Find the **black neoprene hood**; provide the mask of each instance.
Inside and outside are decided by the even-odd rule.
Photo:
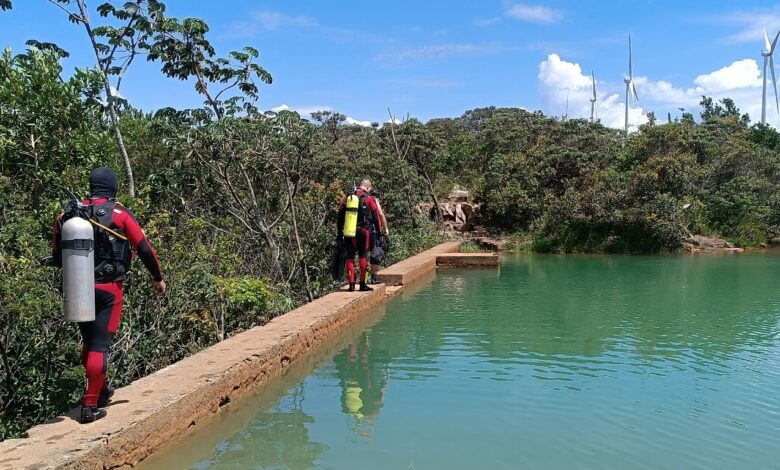
[[[101,197],[112,198],[116,197],[118,184],[117,174],[110,168],[101,167],[93,170],[89,179],[91,197]]]

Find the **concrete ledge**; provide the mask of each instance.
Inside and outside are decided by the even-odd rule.
[[[78,410],[74,410],[68,415],[30,429],[28,438],[6,440],[0,444],[0,468],[32,468],[97,469],[129,467],[135,464],[184,434],[190,429],[217,412],[225,405],[249,393],[254,385],[277,375],[299,358],[327,338],[338,333],[354,318],[385,302],[387,295],[382,284],[369,293],[333,293],[274,319],[267,324],[237,335],[118,390],[108,408],[108,417],[88,425],[77,423]]]
[[[380,271],[380,279],[392,286],[376,285],[373,292],[335,292],[272,320],[267,324],[236,335],[116,391],[113,401],[107,408],[108,417],[88,425],[82,425],[77,421],[79,410],[75,408],[67,415],[30,429],[26,439],[10,439],[0,443],[0,469],[89,469],[128,468],[145,459],[222,410],[225,405],[249,394],[260,384],[288,369],[290,365],[342,331],[354,320],[361,317],[394,295],[410,295],[427,280],[435,276],[437,256],[457,252],[461,242],[448,242]]]
[[[436,261],[438,267],[473,267],[477,266],[492,267],[496,267],[500,265],[500,257],[494,253],[455,253],[451,254],[442,254],[437,256]]]
[[[461,242],[447,242],[425,251],[393,265],[378,272],[377,278],[386,285],[391,286],[406,285],[414,283],[417,279],[436,270],[436,256],[441,254],[458,252]]]

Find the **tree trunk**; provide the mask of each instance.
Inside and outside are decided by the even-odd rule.
[[[443,215],[437,197],[436,198],[434,187],[430,179],[426,173],[425,178],[428,187],[428,191],[431,198],[433,202],[436,216],[436,221],[437,225],[442,226],[443,224]]]
[[[88,10],[84,0],[78,0],[77,4],[80,12],[82,22],[91,42],[98,66],[104,81],[104,87],[106,94],[108,112],[112,125],[116,144],[124,164],[127,181],[126,191],[131,197],[135,197],[135,190],[134,177],[130,160],[124,142],[119,123],[119,119],[107,71],[111,63],[104,63],[101,59],[97,42],[90,23]]]
[[[294,195],[295,193],[294,188],[290,188],[289,179],[288,177],[288,191],[291,199],[290,206],[290,210],[297,247],[299,260],[304,274],[305,288],[308,300],[310,301],[314,300],[310,287],[310,280],[308,270],[308,265],[306,261],[305,254],[299,233],[296,211],[295,210]]]
[[[285,276],[280,262],[280,251],[278,246],[275,240],[269,230],[262,230],[262,233],[265,239],[269,249],[271,255],[273,267],[277,274],[279,280],[284,280]]]

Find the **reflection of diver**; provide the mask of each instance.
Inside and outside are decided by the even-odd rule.
[[[293,470],[302,470],[312,468],[328,447],[324,444],[312,441],[307,427],[314,423],[314,418],[303,411],[304,391],[302,383],[281,400],[276,408],[259,414],[249,426],[222,442],[215,450],[212,459],[198,463],[193,467],[217,466],[227,468],[285,468]]]
[[[358,337],[357,341],[334,357],[334,361],[342,387],[341,401],[343,412],[355,418],[356,432],[365,437],[370,437],[373,426],[383,404],[383,395],[389,379],[388,366],[389,361],[387,353],[371,341],[368,334],[364,332]]]

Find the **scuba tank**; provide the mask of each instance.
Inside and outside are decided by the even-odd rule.
[[[84,213],[85,208],[74,194],[62,185],[61,188],[69,198],[62,216],[63,221],[60,231],[60,245],[62,264],[63,312],[64,320],[70,322],[86,322],[95,320],[94,229]]]
[[[345,206],[346,210],[343,231],[343,237],[355,237],[357,228],[358,216],[360,201],[359,196],[353,194],[349,196],[348,195]]]
[[[94,231],[92,225],[86,220],[75,214],[62,224],[61,233],[63,308],[64,320],[70,322],[87,322],[95,320],[95,292],[94,269]]]

